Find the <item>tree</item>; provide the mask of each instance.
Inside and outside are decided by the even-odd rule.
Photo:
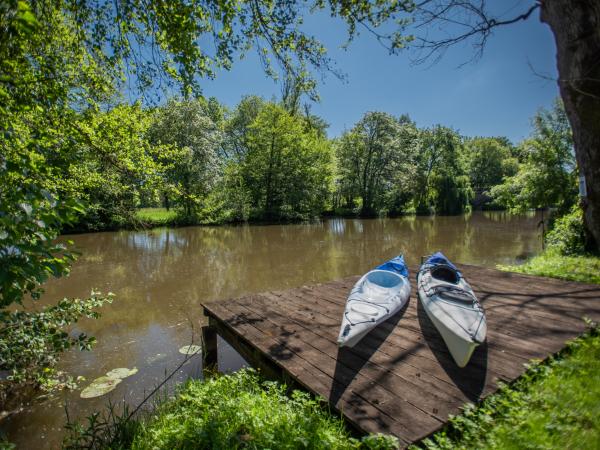
[[[104,98],[109,87],[103,81],[102,70],[89,63],[85,51],[74,44],[73,23],[56,10],[46,11],[43,22],[38,21],[28,4],[14,1],[0,3],[0,153],[0,369],[9,372],[10,378],[0,385],[0,402],[5,403],[6,397],[17,383],[28,383],[49,388],[56,385],[59,374],[52,369],[59,353],[74,346],[87,350],[94,340],[84,334],[71,335],[62,329],[84,316],[95,317],[94,308],[111,299],[94,293],[87,299],[65,299],[57,304],[43,307],[36,311],[14,308],[30,298],[37,301],[43,292],[43,284],[49,277],[67,276],[75,254],[64,245],[57,244],[55,239],[64,225],[74,222],[84,207],[76,198],[65,199],[60,196],[59,182],[64,170],[77,161],[73,151],[75,138],[80,135],[74,126],[78,119],[76,112],[63,106],[77,104],[75,91],[92,101]]]
[[[220,154],[223,142],[223,118],[218,104],[213,100],[207,101],[202,98],[191,100],[169,100],[166,105],[156,109],[148,134],[150,141],[156,145],[168,145],[174,148],[173,154],[162,159],[163,163],[169,166],[165,171],[166,180],[180,192],[180,197],[177,201],[183,208],[185,217],[190,218],[199,205],[200,200],[207,196],[218,181],[221,175],[221,165]],[[169,195],[165,193],[165,199],[168,203]]]
[[[380,112],[368,112],[363,117],[349,132],[344,133],[337,147],[337,158],[341,179],[341,188],[349,198],[357,197],[361,198],[361,214],[366,216],[373,215],[382,207],[385,195],[391,187],[394,175],[400,168],[400,163],[407,149],[403,146],[402,135],[403,120],[399,120],[389,114]]]
[[[247,151],[246,137],[250,126],[262,110],[263,110],[267,103],[264,99],[258,96],[247,96],[242,99],[228,119],[225,125],[225,151],[227,159],[239,159],[244,157]]]
[[[292,116],[283,108],[274,104],[267,104],[249,127],[246,139],[247,153],[240,162],[244,188],[248,191],[251,204],[257,218],[272,220],[307,219],[320,213],[325,207],[331,175],[331,149],[329,143],[314,132],[305,132],[301,118]]]
[[[471,190],[466,170],[466,162],[460,136],[452,129],[438,125],[430,129],[422,130],[419,149],[416,158],[416,189],[415,193],[416,209],[418,213],[429,213],[433,211],[442,214],[458,214],[463,212],[467,209],[471,195]]]
[[[531,136],[521,144],[522,161],[519,165],[517,173],[504,179],[503,183],[491,189],[491,193],[497,202],[513,210],[523,210],[529,208],[541,208],[551,206],[558,207],[560,211],[567,212],[576,201],[577,197],[576,180],[577,170],[574,156],[572,132],[561,101],[557,99],[551,111],[541,109],[532,120],[534,128]]]
[[[122,227],[136,222],[136,210],[139,205],[141,196],[155,197],[157,191],[162,189],[163,181],[160,175],[163,166],[157,161],[157,156],[167,150],[157,145],[151,145],[146,136],[151,120],[150,113],[137,103],[132,105],[117,105],[105,112],[90,109],[79,115],[79,119],[74,125],[86,140],[77,144],[70,153],[77,155],[77,163],[65,164],[65,173],[57,181],[61,198],[74,198],[84,202],[85,210],[73,226],[78,229],[99,230]]]
[[[413,206],[413,200],[415,196],[417,167],[416,162],[417,154],[421,141],[421,133],[414,123],[406,114],[398,118],[401,125],[399,132],[399,145],[401,156],[398,161],[389,186],[385,194],[385,209],[388,214],[392,216],[404,213]]]
[[[517,169],[517,159],[511,156],[511,146],[507,145],[506,140],[501,140],[497,138],[487,138],[479,137],[466,141],[466,148],[468,157],[469,175],[472,188],[479,193],[488,192],[492,187],[501,183],[504,177],[514,175]]]
[[[590,250],[600,251],[600,66],[597,61],[600,50],[600,4],[593,0],[573,2],[564,1],[541,1],[540,19],[549,25],[554,34],[557,47],[558,84],[567,115],[573,131],[575,153],[578,165],[585,184],[585,197],[583,198],[584,222],[587,238],[586,247]]]

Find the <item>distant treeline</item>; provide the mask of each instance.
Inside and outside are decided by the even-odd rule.
[[[177,211],[177,223],[183,224],[249,221],[298,221],[329,214],[342,215],[459,214],[475,207],[522,209],[534,207],[557,206],[566,210],[576,199],[576,169],[573,154],[571,132],[561,104],[557,102],[551,110],[542,110],[534,117],[531,137],[516,145],[504,137],[465,137],[449,127],[439,125],[421,129],[406,115],[395,117],[385,112],[367,112],[355,126],[338,138],[328,139],[326,122],[296,101],[268,101],[256,96],[247,96],[231,111],[214,99],[172,100],[159,107],[145,109],[138,104],[116,106],[106,111],[81,113],[80,128],[86,132],[88,144],[79,149],[77,164],[68,164],[60,175],[60,189],[65,197],[82,199],[86,209],[74,225],[75,229],[111,229],[138,225],[137,208],[162,206]]]

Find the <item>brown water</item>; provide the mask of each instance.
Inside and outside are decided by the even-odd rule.
[[[70,236],[82,253],[69,278],[55,281],[47,286],[44,302],[51,302],[63,297],[86,296],[92,288],[116,293],[115,302],[102,308],[102,319],[81,321],[75,331],[84,331],[99,341],[92,352],[70,352],[62,359],[61,368],[73,375],[87,377],[81,386],[117,367],[138,367],[139,373],[124,380],[110,395],[94,399],[80,399],[80,390],[61,393],[50,399],[36,401],[22,412],[0,423],[2,430],[21,448],[58,448],[62,439],[66,403],[71,417],[82,417],[106,405],[108,399],[117,402],[124,400],[134,405],[182,361],[183,356],[176,350],[197,338],[204,321],[200,304],[205,301],[326,281],[363,273],[401,252],[409,264],[418,264],[421,256],[440,249],[453,261],[491,267],[518,262],[540,251],[540,238],[535,215],[511,216],[501,212],[480,212],[464,216],[359,220],[351,219],[333,219],[314,224],[296,225],[199,227],[99,233]],[[234,370],[246,364],[224,341],[219,340],[219,366],[221,370]],[[177,372],[173,383],[201,374],[201,357],[195,357]]]

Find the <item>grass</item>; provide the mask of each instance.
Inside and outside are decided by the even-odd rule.
[[[535,364],[513,384],[504,386],[477,406],[467,405],[462,415],[454,417],[444,429],[422,442],[419,446],[432,449],[598,449],[600,444],[600,334],[597,328],[592,328],[588,333],[569,344],[558,356],[540,364]]]
[[[161,226],[174,225],[177,223],[178,215],[177,211],[174,209],[167,210],[166,208],[141,208],[137,210],[136,217],[139,220],[146,226]]]
[[[160,400],[151,412],[136,419],[124,420],[125,415],[114,415],[107,419],[96,416],[88,416],[89,426],[85,428],[77,424],[67,426],[71,433],[64,448],[72,449],[97,448],[151,450],[164,449],[234,449],[243,448],[268,449],[398,449],[398,441],[394,437],[382,435],[368,435],[359,440],[351,436],[342,419],[325,410],[321,401],[304,392],[294,391],[289,395],[285,385],[262,380],[255,370],[243,369],[235,373],[215,376],[204,380],[189,380],[179,387],[173,398]]]
[[[396,440],[380,436],[372,437],[362,442],[349,436],[342,420],[324,411],[320,403],[305,392],[294,391],[290,396],[286,395],[286,387],[278,383],[262,381],[254,370],[242,370],[233,374],[220,376],[203,381],[195,380],[188,381],[180,390],[175,398],[159,406],[151,417],[139,427],[131,448],[138,449],[204,448],[219,449],[252,448],[304,448],[327,449],[370,448],[396,448]]]
[[[578,256],[564,256],[555,251],[548,250],[521,265],[507,266],[499,266],[500,269],[510,271],[541,276],[557,278],[574,281],[590,283],[600,284],[600,257],[584,255]]]

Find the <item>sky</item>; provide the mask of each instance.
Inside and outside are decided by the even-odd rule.
[[[473,47],[466,45],[452,47],[437,64],[413,65],[407,52],[392,56],[370,34],[361,34],[346,51],[340,48],[345,41],[345,29],[343,24],[322,14],[306,18],[306,29],[316,35],[326,46],[338,69],[347,74],[345,82],[328,73],[318,86],[321,102],[312,106],[312,112],[322,117],[330,124],[327,135],[335,137],[352,128],[367,111],[383,111],[397,116],[406,113],[422,128],[440,124],[454,128],[465,136],[505,136],[517,143],[530,134],[532,117],[540,107],[549,107],[558,95],[555,44],[548,26],[539,22],[539,15],[536,11],[527,21],[503,27],[497,28],[489,40],[481,59],[459,67],[462,63],[471,60],[474,54]],[[244,95],[255,94],[269,99],[280,96],[281,87],[266,76],[257,56],[251,53],[244,59],[235,63],[231,71],[220,71],[215,80],[204,80],[203,92],[206,97],[213,96],[232,109]]]

